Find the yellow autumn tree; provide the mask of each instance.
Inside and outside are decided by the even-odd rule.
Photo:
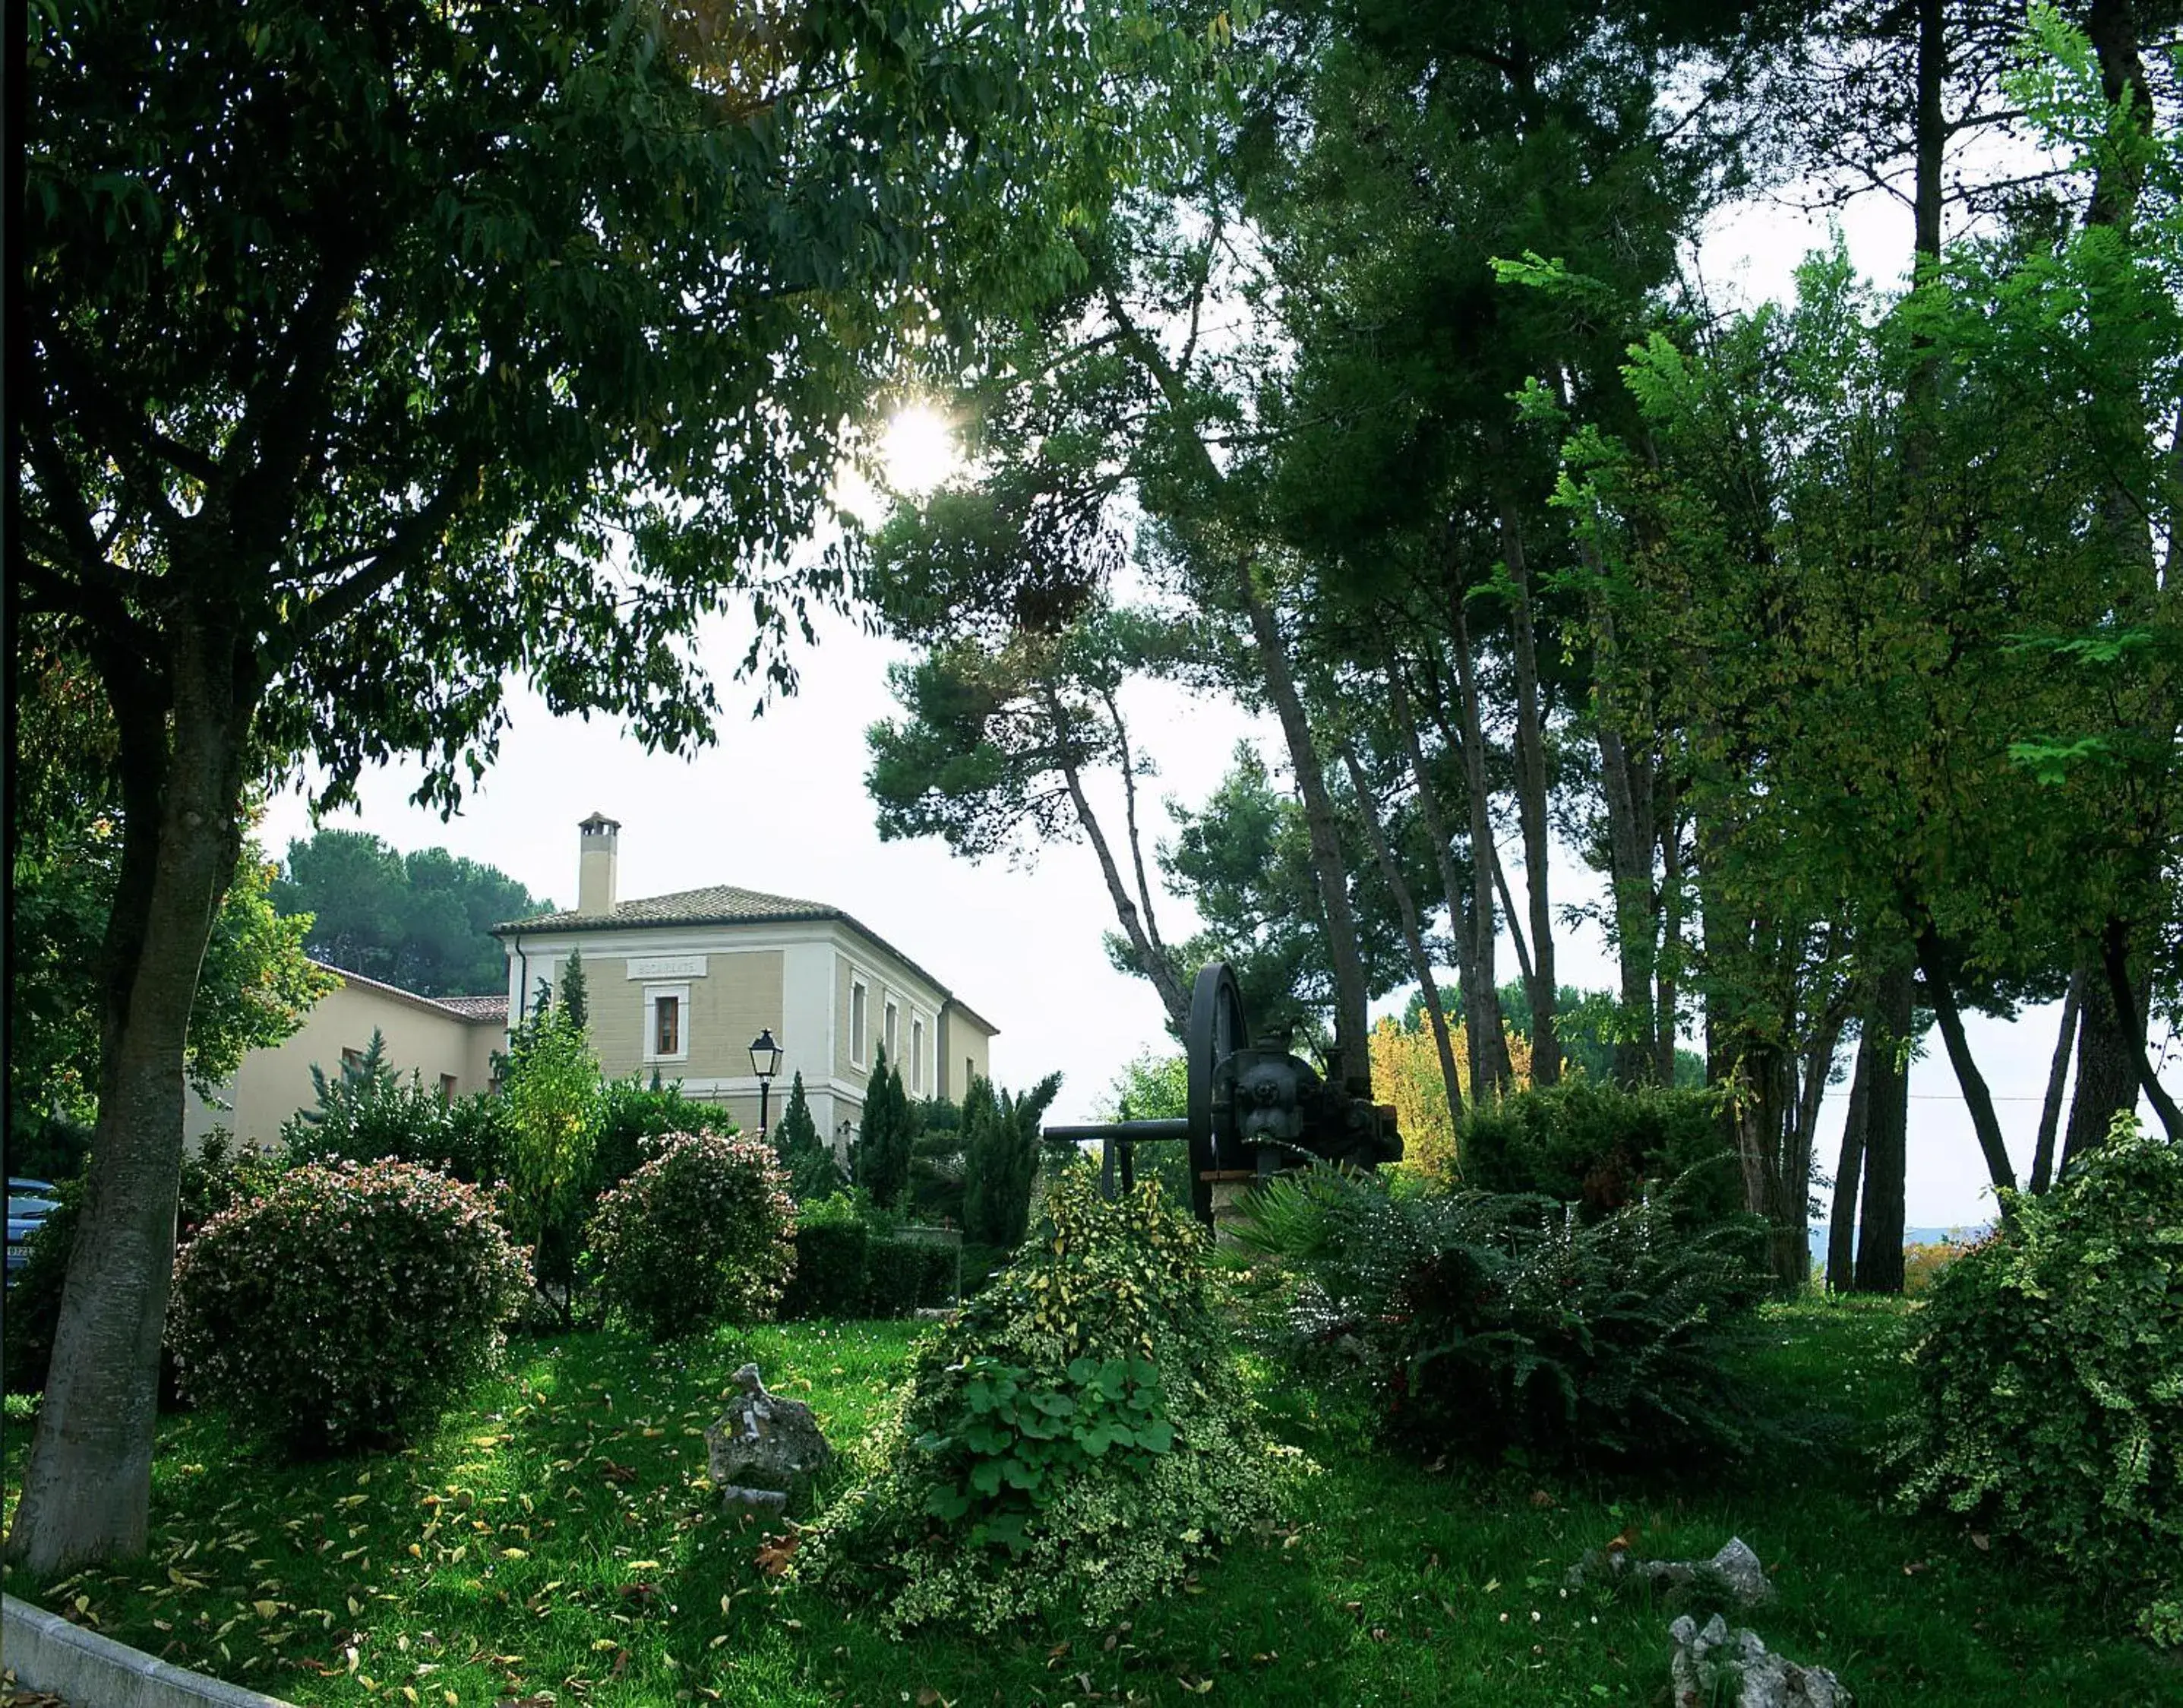
[[[1383,1017],[1370,1035],[1371,1070],[1375,1098],[1394,1104],[1405,1150],[1401,1167],[1437,1185],[1454,1184],[1460,1173],[1458,1138],[1450,1113],[1436,1045],[1429,1028],[1408,1030],[1393,1016]],[[1458,1067],[1458,1083],[1466,1102],[1474,1095],[1469,1074],[1467,1030],[1460,1022],[1451,1027],[1451,1040]],[[1528,1040],[1513,1034],[1508,1038],[1514,1084],[1519,1089],[1529,1086],[1530,1049]]]

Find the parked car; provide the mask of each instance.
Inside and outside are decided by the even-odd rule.
[[[53,1182],[25,1178],[9,1178],[7,1182],[5,1278],[10,1284],[27,1257],[27,1240],[58,1203]]]

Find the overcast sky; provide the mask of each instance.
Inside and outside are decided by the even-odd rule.
[[[1053,1119],[1088,1118],[1103,1102],[1118,1067],[1142,1049],[1168,1049],[1158,1003],[1147,984],[1111,970],[1102,942],[1114,919],[1094,857],[1080,843],[1035,850],[1036,860],[969,866],[936,841],[881,843],[863,785],[865,728],[893,712],[885,668],[903,652],[836,619],[801,660],[802,691],[753,720],[741,716],[753,696],[726,682],[718,745],[688,760],[647,754],[608,722],[552,718],[535,696],[519,692],[498,763],[453,821],[408,805],[417,771],[401,765],[365,777],[362,811],[326,822],[371,831],[403,851],[436,845],[496,866],[560,906],[575,904],[578,821],[597,810],[621,822],[619,890],[624,900],[725,883],[819,901],[848,911],[929,970],[1002,1030],[992,1053],[996,1079],[1021,1087],[1058,1068],[1066,1077]],[[1936,1040],[1913,1072],[1907,1213],[1913,1226],[1979,1224],[1991,1215],[1986,1173],[1954,1078]],[[1275,759],[1280,746],[1232,705],[1141,684],[1125,700],[1134,738],[1159,768],[1141,797],[1200,802],[1218,782],[1238,738],[1257,738]],[[1752,301],[1786,293],[1798,258],[1828,238],[1826,227],[1775,207],[1748,207],[1717,222],[1698,256],[1708,286]],[[2007,1025],[1973,1018],[1970,1033],[2022,1175],[2028,1167],[2059,1005]],[[1908,213],[1869,202],[1844,221],[1852,255],[1867,272],[1893,278],[1907,247]],[[1595,928],[1579,926],[1557,940],[1562,980],[1583,988],[1612,988],[1614,968]],[[275,857],[311,829],[302,798],[292,792],[273,801],[260,835]],[[1553,872],[1557,906],[1592,898],[1597,882],[1570,862]],[[708,630],[708,652],[724,678],[742,651],[738,634],[724,623]],[[1847,1087],[1832,1095],[1821,1128],[1822,1167],[1832,1170]],[[1176,901],[1161,923],[1170,940],[1188,934],[1189,911]],[[1103,803],[1119,834],[1119,787],[1110,781]],[[1503,850],[1517,883],[1520,845]],[[1168,824],[1153,806],[1147,832]]]

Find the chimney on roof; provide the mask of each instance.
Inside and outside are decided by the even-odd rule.
[[[616,904],[618,823],[597,812],[580,824],[580,847],[577,912],[586,917],[611,915]]]

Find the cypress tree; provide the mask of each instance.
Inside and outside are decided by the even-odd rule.
[[[862,1161],[860,1180],[880,1207],[892,1210],[901,1201],[908,1184],[914,1123],[911,1109],[899,1075],[881,1049],[877,1052],[874,1071],[868,1084],[859,1151]]]
[[[580,1035],[586,1033],[588,1019],[587,989],[580,948],[572,949],[563,974],[560,1000],[570,1024]]]
[[[772,1140],[782,1168],[788,1178],[791,1193],[799,1204],[814,1201],[839,1190],[844,1183],[832,1155],[817,1133],[799,1070],[793,1077],[786,1109],[773,1130]]]

